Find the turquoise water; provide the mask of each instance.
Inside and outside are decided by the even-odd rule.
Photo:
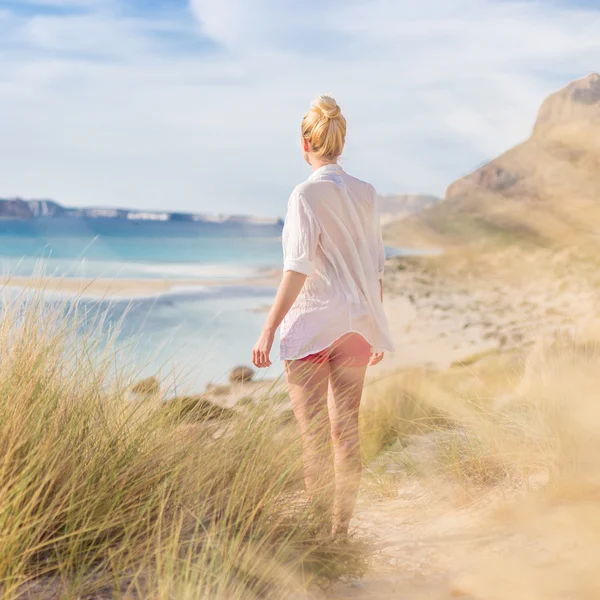
[[[99,220],[83,223],[77,219],[36,219],[32,221],[0,221],[0,263],[3,274],[28,276],[41,270],[47,276],[163,279],[232,278],[247,277],[264,268],[281,263],[280,229],[276,227],[259,228],[256,232],[248,232],[243,229],[225,229],[221,231],[206,231],[192,223],[140,223]]]
[[[32,221],[0,221],[0,263],[3,275],[106,278],[193,280],[210,280],[218,285],[196,286],[175,285],[169,293],[141,298],[127,298],[109,301],[85,297],[79,302],[91,328],[101,313],[107,330],[116,327],[119,331],[117,342],[130,368],[141,377],[160,374],[171,386],[175,380],[180,389],[201,392],[207,382],[225,380],[231,367],[240,363],[249,364],[251,349],[266,317],[264,310],[272,301],[274,290],[265,286],[231,285],[232,280],[251,279],[269,268],[280,267],[282,259],[280,229],[276,227],[253,228],[221,227],[216,231],[191,223],[136,223],[100,219],[87,222],[77,219],[36,219]],[[60,294],[48,294],[48,301],[66,301]],[[265,375],[276,376],[282,372],[277,364]],[[219,286],[218,281],[230,284]]]
[[[280,228],[271,226],[248,229],[237,227],[215,229],[188,223],[138,223],[97,219],[88,221],[77,219],[35,219],[31,221],[0,221],[0,263],[3,275],[28,276],[38,274],[60,277],[167,279],[205,279],[218,284],[209,286],[176,285],[167,293],[141,298],[127,298],[108,301],[85,297],[79,302],[91,325],[103,313],[107,330],[116,325],[119,332],[117,341],[130,368],[141,377],[158,374],[172,386],[175,381],[180,390],[201,392],[206,383],[226,380],[228,371],[236,364],[250,364],[251,349],[261,329],[275,290],[259,285],[234,285],[232,280],[251,279],[267,269],[281,266],[282,258]],[[282,373],[281,363],[276,360],[272,366],[260,376],[276,377]],[[389,254],[408,254],[406,250],[388,249]],[[271,358],[276,359],[278,355],[277,344]],[[48,294],[49,301],[53,301],[57,294]]]
[[[266,314],[264,310],[272,301],[275,291],[268,288],[247,286],[211,286],[201,290],[176,289],[159,297],[106,302],[94,300],[82,300],[81,307],[93,323],[98,313],[107,315],[106,325],[118,324],[118,344],[124,351],[123,355],[140,378],[158,374],[171,388],[175,385],[179,393],[201,392],[208,381],[219,382],[227,381],[228,371],[236,364],[251,364],[251,349],[262,327]],[[260,376],[275,377],[282,373],[282,363],[276,362],[267,371],[261,372]],[[276,346],[272,357],[277,358],[278,351]]]

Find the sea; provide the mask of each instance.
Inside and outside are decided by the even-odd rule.
[[[276,227],[198,227],[192,223],[170,222],[133,222],[111,219],[76,219],[67,217],[0,221],[0,265],[3,276],[39,276],[65,278],[88,278],[156,280],[210,280],[210,285],[175,285],[167,292],[130,297],[100,298],[82,294],[75,298],[58,292],[46,292],[48,303],[78,303],[79,314],[85,315],[92,328],[100,321],[107,330],[113,332],[113,341],[121,356],[126,356],[127,368],[133,377],[157,376],[168,388],[180,393],[201,393],[208,383],[225,383],[232,366],[251,363],[251,352],[276,290],[257,281],[267,273],[282,266],[281,231]],[[276,341],[273,353],[273,366],[260,372],[259,377],[277,378],[283,374]],[[412,254],[410,250],[388,248],[388,254]],[[83,323],[82,335],[89,333]]]

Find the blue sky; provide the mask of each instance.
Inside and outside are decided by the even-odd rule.
[[[450,182],[528,136],[543,97],[571,80],[600,70],[600,4],[591,0],[451,0],[149,0],[0,0],[0,196],[49,197],[70,205],[116,205],[142,208],[283,215],[290,190],[308,174],[299,153],[299,123],[312,98],[319,93],[334,93],[349,120],[348,142],[343,162],[347,170],[374,183],[381,193],[420,192],[442,194]]]

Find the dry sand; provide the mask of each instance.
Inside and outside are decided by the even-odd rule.
[[[550,507],[538,497],[522,498],[526,509],[518,507],[517,497],[507,507],[507,500],[500,489],[467,504],[449,496],[448,488],[432,489],[431,483],[408,482],[397,498],[375,502],[361,497],[353,525],[369,547],[371,568],[364,579],[339,583],[325,592],[316,591],[310,600],[388,600],[405,598],[412,600],[450,600],[454,598],[475,600],[595,600],[600,589],[595,577],[598,543],[597,533],[586,529],[586,518],[597,519],[598,511],[589,501],[582,506],[569,502]]]
[[[6,277],[0,278],[0,286],[43,290],[78,297],[109,298],[136,298],[161,295],[181,288],[190,289],[211,286],[229,286],[240,285],[266,286],[273,287],[277,280],[275,273],[267,273],[264,277],[247,279],[213,280],[187,279],[150,279],[66,278]]]
[[[391,262],[386,274],[385,307],[396,348],[371,374],[375,376],[391,369],[427,366],[436,369],[445,369],[455,362],[470,361],[479,355],[492,351],[527,347],[533,342],[562,331],[576,331],[584,328],[600,303],[598,287],[584,278],[566,274],[558,277],[555,273],[515,282],[491,278],[466,279],[459,275],[430,274],[419,263],[407,264],[401,260]]]

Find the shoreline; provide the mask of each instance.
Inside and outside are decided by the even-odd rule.
[[[197,278],[167,279],[121,278],[79,278],[57,277],[29,277],[25,276],[5,277],[0,277],[0,288],[39,290],[45,293],[55,293],[75,298],[98,299],[140,299],[150,297],[155,297],[180,291],[190,292],[196,290],[201,291],[206,288],[245,286],[275,288],[278,282],[278,277],[275,273],[271,272],[263,276],[247,278],[231,279],[201,279]]]

